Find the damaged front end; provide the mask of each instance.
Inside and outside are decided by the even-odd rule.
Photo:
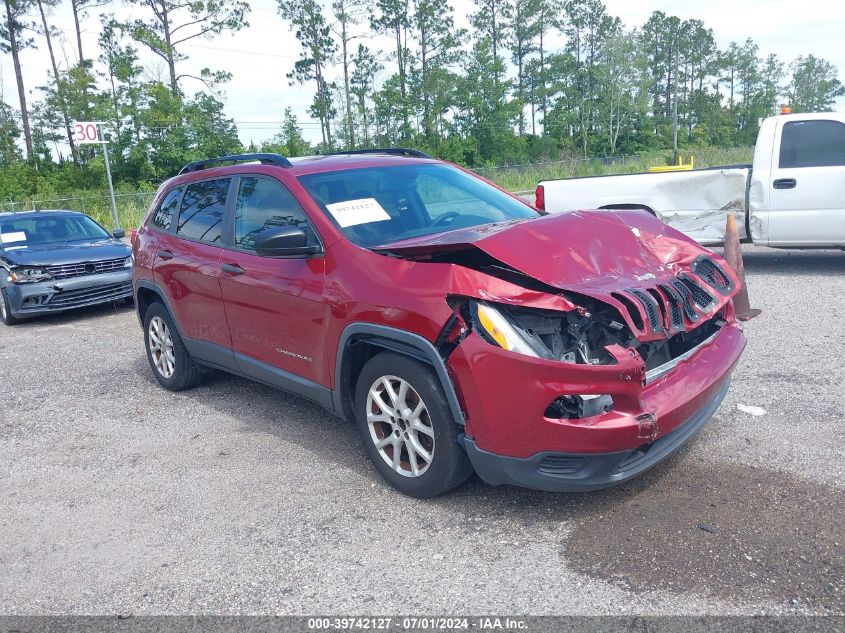
[[[734,318],[730,300],[737,283],[717,260],[703,257],[690,267],[634,287],[612,289],[603,298],[547,286],[499,262],[465,252],[458,256],[442,254],[435,259],[459,258],[462,265],[453,267],[453,292],[447,299],[454,316],[437,342],[467,413],[467,435],[478,449],[527,458],[542,449],[568,453],[630,451],[672,432],[721,393],[745,342]],[[701,353],[701,361],[690,368],[688,360]],[[467,267],[472,258],[484,265]]]
[[[615,455],[629,466],[628,473],[656,460],[654,451],[648,461],[626,460],[631,451],[648,452],[647,446],[667,446],[682,435],[673,432],[683,427],[686,438],[711,415],[726,392],[731,372],[744,347],[744,337],[736,321],[731,299],[739,289],[739,281],[724,261],[653,218],[640,214],[577,212],[534,220],[477,235],[454,233],[426,241],[414,240],[385,246],[378,249],[400,259],[448,265],[447,301],[453,314],[436,343],[456,388],[466,422],[464,444],[475,463],[480,451],[489,457],[529,460],[534,473],[543,454],[555,459],[586,454]]]

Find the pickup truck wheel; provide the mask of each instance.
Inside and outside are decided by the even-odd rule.
[[[155,302],[148,307],[144,321],[145,346],[149,363],[155,377],[162,386],[171,391],[179,391],[193,387],[203,381],[204,374],[187,351],[168,311],[161,303]]]
[[[0,289],[0,319],[5,325],[9,326],[17,324],[20,321],[12,315],[10,304],[5,289]]]
[[[457,441],[460,429],[454,421],[437,377],[429,367],[417,361],[392,353],[381,353],[371,359],[360,372],[356,387],[355,410],[356,423],[368,456],[381,475],[399,491],[417,498],[431,498],[447,492],[464,482],[472,472],[468,457]]]

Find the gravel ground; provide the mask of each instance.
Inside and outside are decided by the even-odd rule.
[[[584,495],[549,494],[505,487],[492,488],[474,479],[453,494],[426,503],[404,497],[385,486],[369,465],[350,426],[305,401],[235,377],[217,375],[196,390],[173,395],[157,387],[144,356],[141,332],[132,309],[106,307],[47,318],[0,330],[0,380],[5,394],[0,437],[0,614],[334,613],[728,614],[845,613],[845,440],[842,433],[845,420],[845,254],[831,251],[795,252],[746,248],[746,265],[752,303],[764,313],[746,325],[749,343],[728,398],[694,443],[648,475],[617,489]],[[740,404],[764,408],[766,414],[756,417],[737,409]]]

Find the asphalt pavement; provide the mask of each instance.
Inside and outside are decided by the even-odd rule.
[[[745,262],[752,304],[764,313],[746,324],[748,344],[727,399],[696,440],[677,456],[635,481],[616,489],[581,495],[544,493],[508,487],[491,488],[475,478],[454,493],[428,502],[407,498],[389,488],[370,466],[351,426],[308,402],[239,378],[218,373],[199,388],[173,395],[157,386],[144,355],[141,329],[132,308],[106,306],[0,328],[0,382],[3,394],[0,457],[0,614],[410,614],[775,614],[792,613],[843,614],[845,605],[845,253],[834,251],[797,252],[745,247]]]

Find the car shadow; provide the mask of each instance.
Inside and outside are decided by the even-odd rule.
[[[354,424],[301,397],[222,371],[212,371],[201,385],[172,396],[199,401],[243,425],[241,431],[249,433],[266,433],[294,444],[313,455],[318,461],[329,460],[334,465],[352,469],[397,495],[370,464]],[[463,486],[451,493],[433,500],[423,501],[459,511],[470,506],[476,511],[487,503],[489,511],[511,506],[513,511],[522,513],[521,521],[529,518],[525,511],[533,507],[537,510],[536,521],[545,516],[539,511],[551,502],[559,508],[582,508],[585,503],[596,503],[599,499],[624,498],[637,494],[650,484],[640,478],[613,488],[588,494],[574,493],[550,493],[509,486],[490,486],[474,475]],[[158,386],[145,356],[139,355],[132,366],[144,381]],[[651,477],[672,469],[676,460],[682,458],[683,450],[654,468]]]

